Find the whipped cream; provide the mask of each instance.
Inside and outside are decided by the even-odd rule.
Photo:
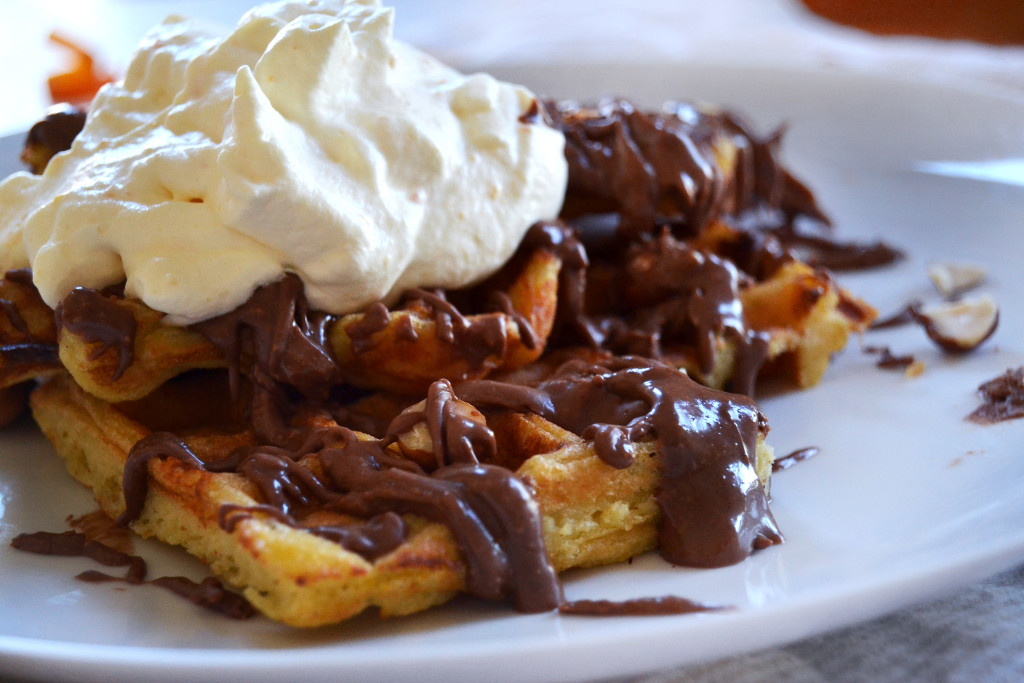
[[[393,10],[373,0],[313,0],[263,5],[248,12],[229,36],[177,16],[154,28],[138,47],[123,81],[104,88],[93,103],[85,126],[70,150],[55,157],[41,176],[18,173],[0,184],[0,269],[30,266],[42,298],[52,307],[76,286],[99,288],[126,281],[126,293],[165,313],[171,323],[186,324],[227,312],[244,302],[256,288],[292,271],[301,278],[312,307],[337,314],[355,311],[379,299],[390,300],[409,287],[459,287],[483,279],[508,259],[532,222],[558,214],[567,177],[561,132],[521,120],[535,102],[531,92],[482,74],[463,75],[392,37]]]

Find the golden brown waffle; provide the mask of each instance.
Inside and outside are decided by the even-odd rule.
[[[653,356],[650,367],[679,382],[678,367],[708,387],[750,391],[757,372],[806,388],[819,382],[833,355],[873,320],[876,311],[840,288],[829,275],[764,242],[799,215],[825,221],[808,193],[776,160],[777,137],[757,139],[732,115],[681,108],[652,117],[619,106],[558,112],[576,151],[589,149],[586,136],[603,136],[606,116],[618,120],[653,173],[639,185],[617,182],[632,159],[627,152],[592,177],[577,173],[567,204],[567,217],[619,212],[618,247],[595,255],[592,264],[564,224],[537,225],[509,264],[486,282],[457,292],[411,291],[403,300],[339,318],[307,311],[305,299],[291,298],[291,320],[247,317],[246,307],[190,328],[166,325],[161,314],[119,293],[77,290],[50,312],[24,275],[10,275],[1,284],[0,340],[6,350],[28,345],[51,354],[35,361],[5,350],[0,360],[0,418],[19,404],[20,381],[44,379],[31,398],[33,414],[74,477],[90,488],[108,516],[134,515],[129,485],[139,444],[169,435],[198,461],[161,456],[144,460],[141,471],[148,484],[133,530],[187,548],[270,617],[298,627],[339,622],[374,606],[387,616],[417,612],[474,588],[474,560],[455,528],[400,508],[407,532],[400,544],[377,555],[359,554],[315,532],[331,525],[372,525],[378,512],[348,516],[320,500],[288,513],[256,479],[214,465],[258,448],[286,450],[303,476],[330,480],[329,464],[292,444],[360,428],[384,439],[359,438],[424,474],[452,466],[423,422],[393,438],[389,428],[411,412],[424,418],[436,380],[502,379],[533,389],[568,358],[582,364],[605,362],[611,354]],[[571,428],[541,408],[500,408],[498,402],[464,417],[493,431],[496,449],[485,462],[533,493],[527,505],[539,508],[546,554],[554,571],[619,562],[659,546],[663,488],[674,463],[653,427],[633,441],[629,466],[611,466],[600,436],[582,437],[597,419]],[[762,418],[750,402],[742,404],[761,421],[730,424],[733,451],[749,426],[741,455],[748,474],[746,512],[762,504],[773,461]],[[315,369],[292,361],[270,368],[260,336],[294,338],[313,350]],[[728,221],[767,211],[776,222],[760,233]],[[745,543],[744,552],[781,539],[768,533]],[[296,276],[285,276],[281,291],[302,291]],[[715,281],[683,278],[679,266]],[[737,254],[749,252],[753,263],[740,264]],[[677,173],[680,162],[696,191]],[[329,441],[317,453],[339,446]]]
[[[263,502],[252,484],[236,474],[206,472],[169,459],[149,462],[150,487],[144,511],[132,527],[138,533],[182,546],[208,564],[219,577],[242,589],[246,597],[267,616],[295,626],[316,626],[344,620],[374,605],[385,615],[409,614],[446,601],[465,587],[465,566],[450,532],[442,525],[408,517],[411,534],[400,547],[372,562],[329,541],[258,514],[240,521],[230,534],[217,523],[222,504],[249,506]],[[603,463],[586,441],[534,415],[499,413],[490,417],[504,457],[523,461],[516,472],[531,486],[543,513],[544,537],[551,560],[556,570],[620,562],[655,547],[658,510],[652,496],[659,480],[659,459],[652,442],[638,444],[633,466],[618,470]],[[231,415],[196,415],[195,405],[213,405],[216,385],[208,377],[189,375],[168,383],[139,402],[116,406],[89,395],[63,373],[43,383],[31,396],[33,415],[74,476],[93,491],[104,512],[115,517],[123,512],[122,476],[130,448],[153,430],[192,425],[181,437],[204,459],[217,460],[237,446],[252,444],[251,433],[233,430]],[[758,439],[757,470],[765,482],[772,464],[772,450],[763,443],[763,432]],[[305,519],[310,524],[329,522],[335,513],[321,512]]]
[[[528,365],[539,357],[554,319],[559,261],[547,252],[539,252],[508,292],[515,310],[525,317],[539,339],[531,349],[524,344],[514,317],[500,312],[469,316],[470,325],[488,317],[498,319],[507,339],[502,356],[491,356],[470,364],[454,345],[440,338],[434,312],[420,307],[384,309],[385,317],[364,351],[356,351],[347,330],[365,320],[367,312],[343,317],[331,326],[328,338],[347,380],[358,386],[414,396],[422,394],[429,383],[441,378],[458,380],[482,377]],[[740,290],[747,326],[769,336],[767,373],[803,389],[819,383],[833,355],[845,347],[851,333],[861,333],[875,317],[875,309],[838,286],[828,274],[796,261],[777,270],[771,277]],[[136,320],[132,362],[118,375],[122,350],[63,327],[59,335],[60,360],[80,385],[96,397],[115,402],[141,398],[170,378],[190,369],[225,366],[222,354],[200,334],[189,329],[161,323],[162,315],[135,300],[111,298],[111,304]],[[694,356],[684,348],[666,348],[666,358],[710,387],[725,387],[735,368],[735,344],[721,335],[716,339],[713,371],[703,374]],[[31,368],[20,367],[18,377],[32,376]],[[403,336],[409,328],[416,334],[412,341]]]

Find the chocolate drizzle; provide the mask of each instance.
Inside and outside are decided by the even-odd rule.
[[[123,489],[125,501],[125,510],[117,521],[121,525],[126,525],[140,516],[145,504],[145,498],[148,487],[148,462],[155,458],[173,458],[191,466],[202,467],[202,461],[175,435],[165,432],[156,432],[145,437],[134,445],[125,464],[123,475]]]
[[[231,312],[196,324],[194,328],[216,345],[231,362],[232,376],[237,377],[243,357],[251,354],[248,372],[258,387],[267,388],[273,383],[293,387],[305,396],[324,399],[329,388],[341,381],[341,374],[331,354],[327,336],[328,325],[334,319],[327,314],[309,311],[301,280],[293,274],[287,274],[282,279],[257,289],[246,304]]]
[[[186,598],[197,605],[235,619],[246,619],[255,614],[252,606],[241,596],[225,589],[218,579],[209,577],[198,583],[184,577],[160,577],[146,581],[147,565],[141,557],[125,553],[88,538],[83,532],[70,531],[62,533],[40,532],[18,535],[11,542],[12,547],[30,553],[50,555],[87,557],[105,566],[112,567],[127,567],[126,576],[118,577],[94,570],[86,570],[75,578],[88,582],[122,582],[134,585],[149,584],[160,586]]]
[[[118,363],[111,377],[112,382],[118,380],[133,362],[136,327],[135,319],[131,311],[117,305],[117,297],[105,295],[95,289],[75,288],[58,304],[55,313],[58,326],[82,338],[85,343],[98,345],[89,355],[89,360],[95,360],[112,348],[118,355]]]
[[[483,314],[467,317],[454,305],[448,301],[443,291],[437,290],[433,291],[417,288],[413,288],[404,293],[405,306],[418,308],[432,314],[436,329],[437,338],[456,349],[472,368],[480,368],[488,358],[503,358],[508,345],[508,339],[504,316],[499,314]],[[525,338],[530,338],[529,330]]]
[[[503,292],[489,297],[481,314],[467,315],[492,290],[485,287],[450,293],[417,288],[404,293],[401,307],[433,320],[439,342],[450,345],[474,370],[505,354],[513,325],[526,349],[551,348],[576,357],[545,376],[519,381],[489,379],[433,383],[423,401],[400,414],[372,439],[328,420],[346,383],[327,338],[335,317],[309,310],[298,277],[291,274],[257,289],[247,303],[232,312],[195,325],[227,358],[233,398],[247,407],[246,419],[259,445],[242,447],[219,461],[204,462],[181,437],[158,430],[132,447],[124,472],[125,524],[137,518],[146,503],[149,463],[170,458],[200,471],[237,473],[253,484],[255,504],[222,506],[218,524],[229,533],[256,519],[268,519],[330,539],[372,562],[392,552],[410,535],[409,514],[447,526],[460,547],[468,592],[487,599],[512,599],[523,612],[562,608],[568,613],[677,613],[711,608],[676,598],[609,604],[566,603],[544,546],[540,511],[528,484],[497,463],[495,435],[481,417],[467,413],[466,407],[531,411],[593,443],[597,455],[611,467],[629,468],[641,442],[654,442],[663,477],[655,495],[660,511],[659,546],[668,562],[711,568],[741,561],[754,550],[783,541],[756,471],[757,438],[767,427],[752,399],[702,387],[667,362],[680,359],[699,377],[719,371],[721,346],[735,350],[730,389],[749,396],[767,353],[767,337],[747,328],[740,295],[743,286],[768,276],[797,249],[847,254],[844,245],[795,231],[797,218],[828,225],[810,192],[778,162],[779,132],[762,139],[736,116],[676,104],[657,114],[642,113],[626,102],[609,101],[587,110],[571,103],[526,111],[524,125],[548,114],[566,136],[571,180],[565,222],[539,223],[529,230],[513,263],[537,249],[547,249],[561,260],[555,332],[546,340]],[[60,306],[60,321],[94,344],[119,350],[118,376],[130,363],[134,337],[104,294],[78,289]],[[395,323],[397,338],[413,341],[419,337],[410,315],[394,315],[380,302],[344,328],[357,355],[372,350],[375,336]],[[693,245],[716,226],[732,229],[733,243]],[[429,438],[409,445],[424,430]]]
[[[901,252],[880,242],[868,244],[838,242],[823,234],[808,234],[797,229],[798,217],[827,228],[830,223],[808,188],[793,176],[778,160],[782,129],[762,138],[733,111],[706,111],[684,103],[669,103],[659,112],[642,112],[627,101],[608,99],[589,106],[573,102],[550,102],[548,109],[554,125],[565,133],[570,179],[563,216],[581,229],[586,247],[607,251],[667,227],[680,238],[697,238],[718,220],[749,236],[737,243],[736,263],[753,276],[763,279],[782,263],[793,258],[792,249],[809,250],[812,264],[837,269],[868,268],[901,259]],[[731,151],[732,159],[720,158]]]
[[[781,130],[763,139],[754,134],[749,126],[732,112],[708,112],[684,103],[669,103],[659,112],[642,112],[625,100],[605,100],[591,106],[570,102],[553,103],[548,108],[554,123],[566,135],[566,156],[571,169],[567,201],[570,214],[613,212],[620,215],[619,232],[631,238],[650,233],[668,222],[695,237],[722,215],[738,215],[753,209],[774,209],[790,220],[800,214],[827,223],[810,192],[777,161]],[[729,142],[735,148],[734,173],[728,175],[717,155]],[[590,210],[598,204],[600,211]]]
[[[696,350],[697,370],[704,375],[712,374],[717,360],[719,339],[725,338],[735,346],[737,361],[731,380],[731,390],[751,396],[757,374],[767,355],[768,336],[747,329],[739,296],[740,276],[732,264],[714,255],[690,247],[663,231],[657,238],[639,241],[630,247],[621,266],[614,269],[610,279],[613,285],[605,294],[606,306],[601,313],[592,315],[589,329],[597,331],[596,345],[617,354],[633,354],[661,358],[666,350],[684,348]]]
[[[273,518],[293,526],[304,526],[295,520],[315,508],[369,520],[365,523],[308,530],[335,540],[372,561],[393,549],[405,538],[405,527],[395,513],[414,514],[446,525],[457,539],[466,563],[467,590],[478,597],[495,600],[511,595],[520,611],[551,610],[561,602],[561,588],[545,550],[538,506],[528,488],[508,469],[479,463],[478,450],[485,456],[494,455],[494,435],[484,426],[458,417],[451,405],[455,400],[450,387],[441,384],[431,390],[424,407],[422,420],[396,419],[384,440],[360,440],[353,431],[338,426],[311,431],[304,446],[297,450],[263,446],[238,452],[235,457],[206,465],[176,436],[158,432],[138,442],[130,451],[124,477],[125,512],[120,521],[127,524],[137,518],[147,492],[146,465],[155,457],[172,457],[198,469],[238,472],[255,484],[265,502],[257,507],[223,509],[220,516],[221,526],[229,531],[244,517],[270,512]],[[431,442],[440,448],[437,468],[429,474],[387,447],[419,420],[425,422],[431,432]],[[306,455],[315,458],[323,475],[318,476],[298,462]]]
[[[372,336],[384,330],[390,321],[390,317],[387,307],[381,302],[376,302],[363,311],[363,317],[347,325],[344,330],[351,340],[353,350],[358,354],[366,352],[373,347]]]
[[[632,444],[646,438],[656,438],[662,463],[662,481],[656,496],[662,515],[658,544],[665,559],[677,564],[699,567],[723,566],[741,561],[755,548],[782,542],[755,469],[757,436],[765,421],[751,400],[702,387],[677,370],[643,358],[610,358],[594,365],[571,360],[535,386],[517,386],[491,380],[466,381],[455,387],[460,399],[481,407],[501,407],[534,412],[594,443],[596,454],[613,467],[624,468],[633,462]]]

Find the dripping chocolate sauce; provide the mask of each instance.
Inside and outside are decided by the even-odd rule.
[[[610,359],[603,365],[567,364],[542,385],[527,387],[489,381],[462,383],[454,394],[441,383],[432,388],[423,411],[435,447],[436,468],[424,468],[396,456],[389,447],[408,426],[400,415],[383,439],[362,440],[343,426],[303,432],[289,423],[288,392],[305,393],[287,370],[300,367],[288,349],[319,359],[331,358],[322,324],[310,324],[301,290],[291,277],[265,286],[241,309],[195,326],[227,353],[232,367],[249,373],[252,384],[264,383],[254,394],[249,420],[267,444],[248,449],[227,462],[204,463],[176,435],[151,433],[131,449],[124,475],[126,510],[121,523],[129,523],[143,510],[148,460],[173,457],[194,468],[241,473],[256,484],[266,503],[298,521],[314,507],[368,520],[388,512],[415,514],[447,525],[457,538],[467,565],[468,591],[487,600],[511,597],[522,611],[550,610],[561,603],[561,588],[544,548],[539,510],[529,490],[511,471],[485,462],[495,450],[493,434],[485,426],[457,418],[446,406],[458,396],[471,404],[506,405],[514,400],[494,394],[496,386],[513,395],[525,392],[533,397],[527,407],[594,442],[601,457],[616,466],[628,466],[633,442],[649,437],[657,439],[664,457],[662,485],[656,496],[663,510],[661,547],[669,561],[694,566],[719,566],[740,561],[754,549],[782,541],[754,469],[757,434],[764,421],[751,400],[705,389],[674,369],[646,359]],[[352,547],[365,547],[367,558],[384,554],[371,539],[362,538]],[[298,462],[305,457],[316,457],[324,474],[319,478]],[[274,334],[240,334],[239,321],[252,330],[274,330]],[[324,371],[319,380],[329,385],[335,373]],[[319,386],[311,394],[324,395],[327,387]],[[240,358],[255,359],[246,369]],[[453,448],[451,444],[470,444],[468,449]],[[227,526],[239,511],[222,520]],[[262,514],[257,508],[244,514]]]
[[[75,288],[57,306],[55,313],[58,329],[65,328],[89,344],[99,344],[90,352],[89,359],[94,361],[112,348],[117,352],[118,362],[111,378],[115,382],[134,361],[134,345],[136,330],[135,320],[131,311],[117,305],[117,297],[105,295],[93,289]]]
[[[817,204],[811,191],[791,174],[780,161],[781,128],[766,136],[757,135],[749,124],[733,112],[709,112],[685,103],[670,103],[658,112],[643,112],[625,100],[607,99],[591,105],[570,101],[545,103],[552,124],[565,134],[570,179],[563,216],[581,230],[583,242],[595,257],[667,227],[682,239],[698,237],[719,220],[744,234],[729,256],[748,273],[759,278],[768,277],[779,265],[794,258],[793,249],[806,251],[811,264],[837,270],[863,269],[889,264],[904,257],[901,251],[881,242],[867,243],[839,242],[820,232],[809,233],[801,229],[799,220],[827,228],[831,222]],[[726,140],[735,148],[735,173],[727,178],[715,156]]]
[[[595,364],[571,360],[555,371],[551,377],[534,386],[519,386],[491,380],[470,380],[456,386],[460,398],[476,406],[531,411],[592,442],[599,457],[614,468],[626,468],[632,463],[634,444],[646,438],[656,439],[663,477],[655,497],[661,511],[658,545],[663,556],[674,564],[697,567],[715,567],[737,563],[756,549],[783,541],[755,471],[757,437],[765,422],[752,400],[703,387],[671,367],[643,358],[611,357]]]

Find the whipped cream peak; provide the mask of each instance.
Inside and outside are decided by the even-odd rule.
[[[122,81],[105,87],[95,100],[84,129],[70,150],[55,157],[42,175],[16,174],[0,185],[0,268],[30,267],[43,299],[53,306],[75,286],[101,287],[126,281],[126,292],[183,325],[236,309],[258,287],[292,271],[300,277],[313,307],[336,314],[356,311],[377,300],[392,300],[409,287],[460,287],[485,278],[509,258],[531,224],[559,213],[567,177],[561,132],[521,119],[536,100],[531,92],[483,74],[463,75],[391,36],[395,12],[373,0],[312,0],[264,5],[250,10],[228,36],[181,17],[169,17],[142,41]]]

